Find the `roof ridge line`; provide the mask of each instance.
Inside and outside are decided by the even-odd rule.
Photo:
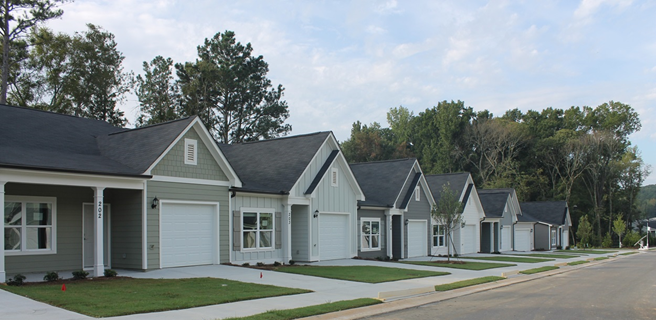
[[[115,135],[123,133],[138,131],[139,130],[152,128],[164,125],[189,119],[198,116],[189,116],[191,117],[187,117],[168,121],[164,122],[136,128],[124,128],[125,130],[112,133],[108,134],[108,136]]]
[[[403,158],[399,159],[395,159],[381,160],[365,162],[352,163],[348,165],[355,165],[368,164],[374,163],[393,162],[397,162],[409,160],[418,160],[415,158]]]
[[[227,143],[223,143],[221,144],[226,144],[231,146],[242,145],[252,144],[265,142],[276,141],[284,139],[298,138],[307,136],[316,135],[323,133],[332,133],[332,131],[318,131],[316,132],[303,134],[279,137],[269,139],[243,142],[232,144]]]

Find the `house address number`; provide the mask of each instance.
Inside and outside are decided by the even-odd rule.
[[[103,210],[103,206],[102,201],[99,201],[98,204],[98,210],[97,208],[98,214],[98,219],[102,219]]]

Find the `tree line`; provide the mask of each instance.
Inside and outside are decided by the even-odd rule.
[[[508,110],[503,115],[495,116],[488,110],[476,111],[461,101],[444,101],[417,114],[402,106],[387,111],[387,128],[376,122],[367,125],[357,121],[353,124],[350,137],[342,143],[343,152],[350,162],[364,162],[416,156],[426,174],[434,174],[466,171],[471,172],[479,188],[514,188],[520,201],[566,200],[570,205],[573,222],[576,228],[581,218],[589,219],[594,231],[590,242],[599,246],[604,238],[612,236],[616,243],[619,238],[613,235],[613,221],[621,216],[626,225],[643,217],[644,213],[636,200],[641,185],[651,169],[643,163],[638,148],[630,144],[629,135],[641,129],[640,117],[631,106],[613,100],[595,107],[571,107],[567,109],[547,108],[540,111],[530,110],[525,113],[518,109]]]
[[[143,73],[135,76],[133,71],[126,71],[123,66],[125,56],[119,51],[114,34],[94,24],[87,24],[87,29],[73,34],[56,33],[42,25],[44,21],[62,16],[63,11],[56,6],[64,1],[50,0],[0,0],[0,32],[3,36],[2,49],[2,84],[0,92],[0,103],[34,108],[106,121],[121,128],[128,123],[124,113],[117,107],[125,101],[129,92],[134,92],[139,100],[140,114],[136,121],[135,126],[149,125],[178,119],[189,116],[198,116],[218,142],[232,143],[277,137],[291,132],[291,126],[283,122],[289,117],[288,104],[283,100],[284,88],[281,84],[274,86],[266,76],[269,70],[262,56],[254,56],[251,44],[240,44],[232,31],[219,32],[197,47],[198,56],[195,61],[174,63],[171,58],[156,55],[151,62],[143,62]]]

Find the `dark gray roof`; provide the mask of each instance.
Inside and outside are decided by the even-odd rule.
[[[272,193],[288,193],[302,174],[331,132],[319,132],[309,134],[231,145],[218,143],[218,145],[242,182],[242,188],[234,188],[241,191]]]
[[[372,162],[359,163],[351,164],[350,166],[365,196],[366,201],[359,201],[359,205],[366,206],[392,207],[402,191],[409,174],[412,169],[416,159],[413,158],[409,159],[402,159]]]
[[[185,119],[164,124],[136,129],[117,128],[103,121],[83,118],[26,108],[0,105],[0,166],[9,167],[72,172],[117,175],[141,175],[168,146],[173,140],[192,119]]]
[[[540,222],[540,221],[526,212],[522,212],[522,214],[517,216],[519,222]]]
[[[443,186],[448,184],[453,192],[455,193],[457,198],[460,199],[461,194],[464,190],[464,187],[467,182],[468,178],[470,174],[467,172],[462,172],[460,173],[454,173],[431,175],[426,175],[425,177],[433,195],[435,202],[439,203]]]
[[[503,214],[507,201],[512,189],[482,189],[478,191],[479,198],[485,212],[486,217],[495,218],[501,218]]]
[[[564,225],[567,211],[567,203],[564,201],[543,201],[539,202],[525,202],[519,203],[523,214],[528,214],[539,221],[554,225]]]

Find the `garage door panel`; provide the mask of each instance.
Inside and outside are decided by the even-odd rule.
[[[531,250],[530,241],[530,230],[516,230],[515,250],[520,251],[529,251]]]
[[[329,260],[349,258],[350,257],[349,238],[349,225],[348,220],[351,215],[345,214],[322,214],[320,222],[320,260]]]
[[[510,228],[506,227],[505,226],[502,230],[501,234],[502,238],[501,237],[502,242],[501,251],[507,251],[511,250],[511,232]]]
[[[408,258],[415,257],[427,256],[428,252],[427,245],[428,241],[427,230],[427,221],[409,221],[407,230],[408,234],[407,238],[408,240]]]
[[[476,253],[475,245],[477,241],[476,236],[476,225],[467,225],[462,229],[461,236],[461,243],[462,245],[461,254],[465,254]]]
[[[161,209],[161,264],[162,268],[171,267],[188,266],[210,264],[214,263],[215,252],[217,251],[215,231],[216,219],[216,210],[214,205],[177,204],[163,203]]]

